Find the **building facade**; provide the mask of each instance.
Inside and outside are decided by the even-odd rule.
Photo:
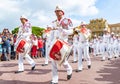
[[[109,24],[110,30],[110,32],[112,32],[116,34],[120,35],[120,23],[116,23],[118,24]]]
[[[109,31],[110,31],[110,29],[108,25],[107,20],[106,20],[102,18],[98,19],[94,19],[90,20],[90,24],[89,22],[88,27],[92,32],[92,36],[97,35],[98,36],[102,36],[103,34],[103,32],[105,28]]]

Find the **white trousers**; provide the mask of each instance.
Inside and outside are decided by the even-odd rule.
[[[104,43],[100,43],[99,48],[100,46],[100,53],[102,57],[102,60],[105,60],[106,56],[105,51]]]
[[[109,46],[109,51],[108,49],[109,57],[110,58],[112,58],[114,54],[114,47],[113,43],[110,43]]]
[[[93,48],[94,50],[93,56],[94,55],[95,56],[99,54],[99,44],[97,43],[95,43]]]
[[[119,55],[119,50],[118,52],[119,46],[120,45],[114,44],[114,50],[113,48],[115,57],[118,57]]]
[[[82,62],[82,55],[87,62],[87,65],[91,65],[91,60],[89,54],[89,47],[87,43],[83,43],[79,45],[78,52],[78,70],[82,70],[83,67]]]
[[[120,57],[120,42],[118,45],[118,54]]]
[[[99,51],[102,56],[104,52],[104,45],[105,44],[101,43],[99,45]]]
[[[24,68],[23,61],[24,60],[23,57],[26,57],[25,58],[32,67],[35,66],[35,63],[33,59],[27,54],[24,56],[22,56],[25,54],[23,53],[19,53],[18,65],[18,69],[20,69],[17,71],[24,71]]]
[[[78,44],[73,44],[73,58],[74,56],[73,61],[77,61],[78,48]]]
[[[52,60],[52,82],[57,83],[58,83],[58,70],[57,66],[58,66],[56,61]],[[67,71],[67,75],[73,74],[72,73],[72,68],[70,64],[69,64],[67,60],[65,60],[64,64],[63,62],[63,66]]]
[[[102,60],[105,60],[107,56],[109,59],[108,53],[109,55],[109,44],[108,43],[104,43],[103,41],[102,46],[103,44],[103,48],[104,52],[103,50]],[[106,56],[106,54],[107,54],[107,55]]]
[[[45,56],[45,64],[48,64],[49,58],[49,50],[50,52],[49,48],[50,50],[49,46],[49,42],[46,41],[46,49],[45,53],[46,51]]]

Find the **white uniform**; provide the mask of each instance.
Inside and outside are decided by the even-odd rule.
[[[102,56],[102,60],[105,60],[106,56],[106,52],[108,56],[108,51],[109,45],[108,47],[109,42],[110,34],[104,34],[103,37],[103,43],[104,51],[104,55]]]
[[[103,58],[104,52],[104,46],[103,39],[101,37],[99,40],[99,51],[101,56],[102,54],[102,58]]]
[[[114,51],[113,53],[114,49],[114,37],[110,37],[109,44],[108,43],[109,47],[108,49],[109,55],[110,60],[114,55]]]
[[[114,47],[113,48],[114,56],[115,58],[118,57],[118,46],[119,42],[118,44],[118,38],[115,37],[114,40],[114,44],[113,42]]]
[[[31,43],[30,37],[31,33],[32,35],[31,24],[27,22],[25,24],[20,26],[19,28],[17,41],[16,41],[15,45],[17,45],[21,38],[22,39],[27,40],[25,41],[29,44],[23,48],[28,51],[26,53],[25,52],[21,53],[19,53],[18,66],[19,70],[18,68],[18,71],[24,71],[23,61],[23,57],[25,57],[25,58],[29,63],[29,65],[30,63],[33,68],[35,65],[35,64],[34,60],[30,57],[28,53],[29,53],[30,49],[28,50],[27,47],[32,45],[31,44],[30,41]]]
[[[70,29],[70,26],[72,26],[70,22],[69,23],[69,19],[63,17],[60,21],[57,20],[53,21],[53,28],[57,28],[59,30],[53,30],[54,33],[53,37],[54,35],[53,39],[59,38],[60,39],[67,42],[68,40],[68,34],[69,36],[72,32],[73,33],[72,29]],[[52,82],[54,83],[58,83],[58,72],[57,69],[58,71],[57,66],[57,62],[54,60],[52,60]],[[68,61],[66,58],[64,64],[63,62],[63,66],[67,71],[67,75],[71,75],[72,73],[72,68],[68,62]]]
[[[77,60],[78,48],[78,39],[79,39],[78,35],[74,35],[73,40],[73,55],[74,57],[73,62],[76,62]]]
[[[99,47],[98,49],[99,45],[99,41],[98,38],[94,38],[93,43],[93,55],[96,56],[99,54]]]
[[[118,38],[118,54],[120,57],[120,35]]]
[[[88,39],[86,39],[84,35],[81,33],[79,35],[79,46],[77,47],[79,47],[78,51],[79,49],[78,54],[78,70],[82,70],[83,68],[82,61],[82,57],[85,58],[86,62],[87,60],[87,65],[90,66],[91,66],[91,60],[89,54],[89,44]]]
[[[51,30],[48,32],[43,34],[43,38],[45,38],[46,39],[45,48],[46,49],[45,54],[45,64],[48,64],[49,60],[49,53],[50,49],[49,51],[50,45],[52,41],[53,36],[52,35],[52,31]]]

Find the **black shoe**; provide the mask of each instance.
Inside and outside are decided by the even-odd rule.
[[[15,71],[16,75],[17,73],[21,73],[25,71]]]
[[[10,59],[6,60],[9,61],[10,61]]]
[[[92,68],[91,67],[91,65],[88,65],[88,69]]]
[[[81,72],[83,70],[78,70],[77,68],[76,72]]]
[[[67,76],[67,80],[70,80],[72,76],[72,74],[68,75]]]
[[[82,61],[85,61],[83,58]]]
[[[73,61],[72,63],[77,63],[77,61]]]
[[[113,58],[118,58],[116,56]]]
[[[102,59],[101,61],[106,61]]]
[[[57,83],[49,82],[51,83],[49,84],[59,84]]]
[[[95,55],[98,56],[98,54]]]
[[[47,66],[49,64],[42,64],[42,66]]]
[[[35,65],[30,69],[33,70],[35,69]]]

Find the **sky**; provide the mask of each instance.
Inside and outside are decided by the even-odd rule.
[[[46,25],[52,24],[50,23],[56,19],[55,10],[56,6],[58,6],[63,9],[63,10],[65,13],[65,17],[71,18],[74,27],[79,26],[82,20],[88,24],[91,19],[102,18],[106,19],[109,24],[120,23],[120,9],[119,11],[120,5],[119,6],[120,0],[0,0],[0,31],[1,33],[4,28],[8,28],[10,31],[17,27],[21,25],[20,21],[20,17],[21,15],[25,15],[29,20],[33,26],[38,26],[44,28],[48,26]]]

